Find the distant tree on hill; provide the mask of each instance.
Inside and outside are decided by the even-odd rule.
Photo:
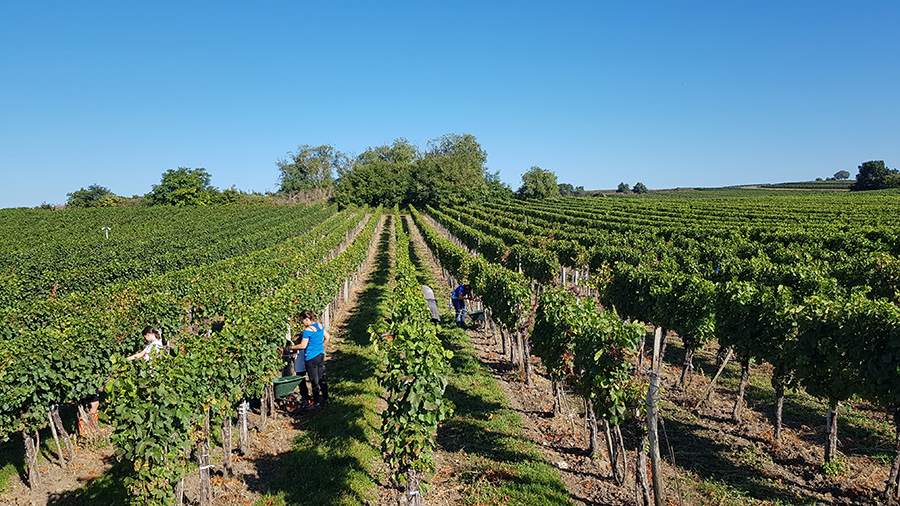
[[[851,175],[849,171],[844,170],[843,170],[836,172],[834,175],[834,179],[837,180],[845,180],[849,179],[850,175]]]
[[[339,171],[349,163],[348,157],[330,145],[313,146],[307,145],[300,145],[295,153],[288,153],[287,157],[275,163],[281,172],[280,181],[280,193],[291,193],[318,188],[332,188],[334,184],[334,173]]]
[[[624,193],[630,191],[630,188],[628,184],[624,182],[620,182],[618,186],[616,191],[619,193]]]
[[[633,188],[633,192],[637,194],[641,194],[645,193],[649,190],[648,189],[642,182],[639,182],[635,184]]]
[[[87,189],[83,188],[67,194],[68,198],[66,205],[69,207],[77,207],[81,208],[94,207],[111,207],[116,205],[121,199],[108,189],[97,184],[92,184]]]
[[[421,158],[419,151],[405,139],[398,137],[391,146],[385,145],[368,149],[359,155],[350,163],[337,169],[339,175],[335,198],[342,207],[350,204],[363,205],[384,205],[390,207],[403,202],[407,197],[410,189],[412,168],[414,163]]]
[[[898,176],[899,171],[896,169],[891,169],[885,166],[884,161],[867,161],[858,167],[859,171],[856,177],[856,182],[851,188],[851,190],[873,190],[900,186],[900,176]]]
[[[397,138],[391,146],[385,145],[368,149],[353,160],[337,168],[338,176],[335,192],[335,200],[342,206],[353,204],[381,205],[412,204],[417,206],[430,205],[459,204],[483,201],[488,198],[495,199],[508,198],[512,193],[508,186],[500,180],[499,172],[490,174],[485,167],[487,155],[473,135],[467,134],[447,134],[428,142],[428,150],[423,152],[403,138]]]
[[[574,187],[570,184],[566,183],[561,183],[559,187],[560,196],[585,196],[586,192],[585,191],[584,186],[580,186]]]
[[[210,185],[211,177],[204,168],[193,168],[180,167],[176,169],[170,169],[163,173],[160,184],[154,185],[151,191],[145,195],[145,203],[152,205],[169,205],[182,206],[205,205],[211,204],[217,191]]]
[[[522,185],[517,191],[517,196],[524,199],[541,199],[551,197],[555,197],[560,195],[560,188],[555,173],[551,171],[542,169],[537,166],[533,166],[522,175]]]
[[[900,188],[900,171],[895,170],[889,174],[884,177],[883,182],[884,188]]]
[[[489,191],[486,166],[487,154],[472,134],[446,134],[441,137],[428,142],[428,149],[416,163],[411,173],[411,184],[409,200],[416,205],[425,204],[440,205],[449,204],[459,204],[482,201],[487,198]]]

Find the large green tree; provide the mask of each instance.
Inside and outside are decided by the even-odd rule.
[[[859,166],[859,172],[856,177],[856,183],[850,188],[853,190],[872,190],[900,186],[900,179],[896,176],[900,171],[888,168],[882,160],[877,161],[868,161]]]
[[[411,177],[410,202],[418,205],[425,204],[439,205],[448,204],[459,204],[482,201],[489,195],[488,174],[485,166],[487,155],[472,134],[447,134],[439,138],[428,142],[428,151],[413,165]]]
[[[81,188],[78,190],[67,194],[68,198],[66,205],[69,207],[78,207],[82,208],[91,207],[110,207],[115,205],[119,199],[108,189],[97,184],[93,184],[86,188]]]
[[[363,205],[384,205],[389,207],[406,201],[411,183],[410,178],[412,167],[420,157],[418,149],[403,138],[397,138],[391,146],[385,145],[367,149],[351,163],[338,168],[339,176],[336,189],[335,199],[342,207],[350,204]]]
[[[218,192],[211,185],[211,175],[203,168],[195,168],[180,167],[176,169],[170,169],[163,173],[160,184],[154,185],[151,191],[145,195],[145,202],[152,205],[169,205],[182,206],[205,205],[212,203]]]
[[[353,204],[382,205],[406,204],[439,206],[452,203],[482,202],[486,199],[504,199],[513,196],[509,186],[502,182],[498,172],[490,173],[485,166],[487,156],[473,135],[467,134],[447,134],[439,138],[429,141],[427,151],[423,151],[403,138],[398,138],[390,145],[371,147],[348,163],[337,166],[338,179],[336,184],[335,199],[342,206]]]
[[[348,157],[330,145],[313,146],[309,145],[300,145],[295,153],[290,153],[284,158],[276,163],[281,173],[280,180],[280,191],[284,193],[290,193],[317,188],[329,188],[334,186],[334,172],[340,172],[349,162]]]
[[[556,197],[560,195],[560,188],[557,182],[557,177],[554,172],[543,169],[537,166],[533,166],[522,175],[522,185],[516,192],[519,197],[526,199],[540,199],[552,197]]]

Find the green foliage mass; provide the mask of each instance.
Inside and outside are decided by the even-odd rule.
[[[122,199],[114,194],[108,189],[97,184],[92,184],[87,189],[83,188],[67,194],[68,198],[66,205],[70,207],[84,208],[91,207],[113,207],[119,203]]]
[[[532,166],[529,170],[524,173],[522,177],[522,185],[517,191],[517,196],[526,199],[539,199],[560,196],[560,187],[557,182],[557,176],[551,171],[545,170],[537,166]]]
[[[859,172],[856,178],[856,182],[851,188],[851,190],[874,190],[888,188],[895,188],[900,187],[900,171],[888,168],[882,160],[877,161],[868,161],[859,166]]]
[[[285,193],[290,193],[317,188],[329,188],[334,186],[333,176],[335,171],[340,172],[348,163],[348,157],[330,145],[311,146],[307,145],[300,145],[295,153],[289,153],[286,158],[279,160],[276,164],[281,172],[280,181],[280,192]]]
[[[594,298],[577,299],[573,294],[560,289],[550,288],[539,296],[534,328],[531,337],[535,354],[540,357],[554,376],[564,378],[577,393],[592,400],[595,413],[602,419],[614,425],[619,425],[628,417],[627,410],[639,404],[642,390],[631,371],[631,364],[637,344],[645,330],[637,323],[624,323],[614,311],[600,311]]]
[[[490,197],[508,197],[509,191],[496,174],[489,173],[485,166],[487,155],[475,138],[469,134],[448,134],[430,141],[424,152],[401,137],[392,144],[369,148],[349,163],[338,168],[339,177],[336,189],[336,201],[342,205],[393,205],[397,204],[434,205],[462,204],[472,202],[481,202]]]
[[[405,139],[399,137],[393,144],[370,148],[358,156],[353,162],[338,169],[339,177],[336,193],[336,201],[342,206],[353,204],[360,205],[375,203],[391,207],[401,203],[407,198],[411,185],[412,168],[420,156],[416,147],[412,145]]]
[[[398,481],[415,480],[421,473],[429,471],[433,466],[432,454],[436,446],[435,435],[438,425],[452,414],[454,405],[443,397],[451,372],[450,361],[454,353],[444,349],[433,324],[409,255],[409,237],[397,226],[397,259],[391,319],[382,318],[370,326],[370,334],[374,344],[384,355],[384,370],[379,381],[387,393],[387,407],[382,413],[382,453]],[[395,209],[393,221],[396,225],[399,214]]]
[[[170,169],[163,173],[160,184],[154,185],[152,190],[145,197],[147,203],[153,205],[164,205],[187,206],[207,205],[212,204],[216,191],[210,184],[211,176],[204,168],[194,168],[180,167],[176,169]]]

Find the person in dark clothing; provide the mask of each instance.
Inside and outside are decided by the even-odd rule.
[[[292,350],[293,344],[300,344],[301,340],[301,336],[297,336],[296,341],[287,340],[283,355],[285,362],[285,366],[282,372],[282,377],[286,377],[294,375],[299,376],[306,376],[305,355],[305,350]],[[304,408],[308,407],[312,404],[305,378],[298,383],[300,398],[300,407]]]
[[[313,408],[329,404],[328,390],[325,378],[325,343],[329,341],[331,337],[322,324],[318,323],[315,319],[315,314],[311,311],[307,310],[300,313],[301,323],[305,326],[299,344],[292,345],[291,350],[305,350],[305,360],[306,372],[312,387]]]

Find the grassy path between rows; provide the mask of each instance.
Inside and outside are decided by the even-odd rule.
[[[296,439],[294,450],[280,459],[279,467],[284,472],[268,489],[263,498],[257,504],[269,506],[301,504],[338,505],[368,504],[374,501],[377,488],[384,478],[380,473],[379,430],[380,422],[376,414],[376,405],[381,393],[376,377],[380,359],[369,342],[368,327],[382,311],[381,307],[389,301],[392,264],[390,252],[392,235],[389,223],[390,218],[386,217],[371,272],[364,281],[356,306],[348,308],[349,316],[341,327],[328,329],[339,341],[328,358],[326,371],[332,405],[303,418],[304,433]]]
[[[443,424],[438,433],[439,453],[436,458],[439,467],[433,479],[434,485],[432,492],[438,503],[485,504],[500,505],[571,504],[569,493],[554,467],[545,461],[536,447],[524,432],[520,415],[511,409],[499,386],[477,354],[469,337],[463,329],[454,328],[454,316],[445,311],[442,315],[442,330],[439,334],[446,348],[455,352],[452,361],[453,373],[444,396],[456,405],[454,416]],[[419,282],[433,287],[441,307],[448,308],[450,287],[443,281],[436,278],[437,268],[432,262],[414,226],[410,231],[412,240],[411,259],[417,267]],[[404,226],[408,227],[410,222],[404,219]]]

